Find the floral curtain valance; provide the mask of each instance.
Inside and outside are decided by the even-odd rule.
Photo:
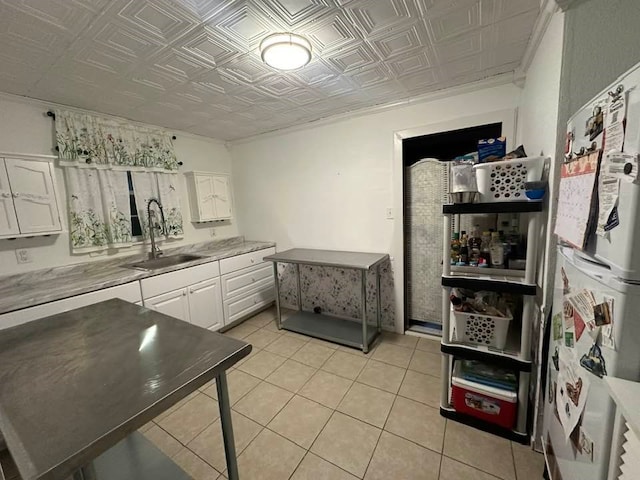
[[[60,165],[86,167],[165,172],[177,171],[178,163],[170,136],[165,131],[130,124],[123,120],[110,119],[92,115],[61,110],[56,110],[56,135]]]

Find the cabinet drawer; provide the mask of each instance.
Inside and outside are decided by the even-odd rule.
[[[220,272],[219,266],[217,261],[213,261],[207,263],[143,279],[140,281],[141,285],[142,295],[145,299],[171,291],[189,286],[190,285],[219,276]]]
[[[245,296],[235,300],[229,300],[224,302],[224,309],[225,325],[244,317],[257,310],[267,305],[275,300],[275,290],[273,286],[257,291],[250,295]]]
[[[272,264],[262,264],[251,267],[222,276],[222,290],[224,299],[245,293],[251,290],[266,287],[273,283],[273,273]]]
[[[245,268],[263,263],[263,257],[276,253],[274,247],[269,248],[227,258],[220,260],[220,271],[222,275]]]

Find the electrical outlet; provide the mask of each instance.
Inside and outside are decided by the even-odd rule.
[[[32,259],[31,251],[28,249],[25,248],[21,249],[16,249],[15,252],[18,264],[24,264],[33,262],[33,257]]]
[[[394,219],[393,208],[389,207],[387,208],[386,209],[386,218],[389,219]]]
[[[211,238],[215,238],[216,234],[215,230],[212,226],[212,228],[210,228],[210,236]]]

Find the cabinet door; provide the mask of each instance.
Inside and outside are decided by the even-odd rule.
[[[6,158],[5,162],[14,202],[20,233],[32,233],[53,232],[61,230],[60,222],[53,182],[50,163],[46,162]]]
[[[195,178],[199,216],[200,221],[213,220],[217,218],[216,215],[215,195],[213,179],[210,175],[196,175]]]
[[[192,324],[213,330],[217,330],[222,327],[223,323],[222,303],[220,287],[220,277],[195,284],[189,287],[189,302],[190,320]]]
[[[216,218],[221,219],[226,219],[231,218],[232,214],[231,203],[231,198],[228,177],[216,176],[212,178],[214,189],[214,198],[215,202]]]
[[[189,321],[189,307],[187,297],[187,290],[183,288],[150,298],[144,300],[144,305],[145,307],[184,321]]]
[[[20,233],[15,210],[7,173],[4,160],[0,158],[0,236],[9,235],[16,235]]]

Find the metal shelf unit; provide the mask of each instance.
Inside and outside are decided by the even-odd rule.
[[[370,346],[381,331],[380,265],[389,260],[389,255],[385,254],[307,249],[292,249],[264,257],[264,261],[272,261],[276,289],[277,325],[279,329],[284,329],[360,349],[367,354]],[[302,292],[300,278],[300,264],[360,270],[361,283],[361,323],[328,315],[302,311]],[[297,296],[297,312],[282,321],[281,312],[278,271],[277,267],[278,263],[290,263],[295,265]],[[374,269],[376,273],[376,326],[373,330],[369,329],[366,316],[367,309],[366,280],[367,272]]]
[[[479,429],[522,443],[529,443],[528,422],[530,373],[532,368],[531,355],[531,337],[536,305],[534,300],[539,288],[536,282],[536,265],[540,224],[540,214],[543,210],[541,202],[498,202],[492,203],[456,204],[443,206],[444,232],[452,231],[453,216],[463,214],[506,213],[520,213],[528,215],[525,272],[500,269],[482,269],[475,267],[454,267],[443,261],[442,285],[444,289],[442,303],[443,333],[441,342],[442,366],[441,415]],[[508,430],[455,411],[450,401],[451,381],[454,357],[477,360],[518,371],[518,404],[516,425],[514,429]],[[486,290],[523,295],[523,309],[520,332],[513,331],[513,324],[510,328],[509,337],[505,350],[496,350],[485,346],[457,343],[452,341],[452,332],[450,314],[450,294],[453,287],[467,288],[474,290]],[[450,254],[450,243],[446,234],[443,241],[443,258],[448,258]]]

